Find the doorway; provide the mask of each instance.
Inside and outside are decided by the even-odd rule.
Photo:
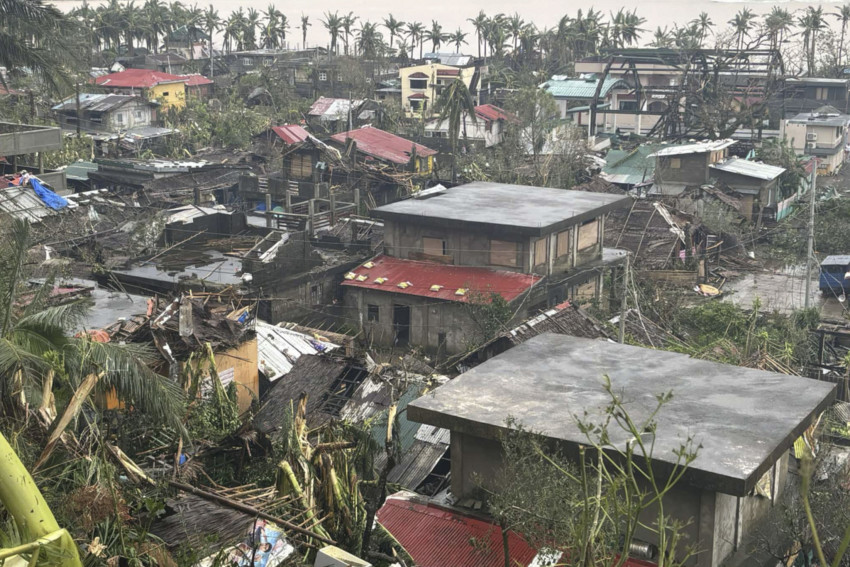
[[[410,340],[410,305],[393,304],[393,328],[395,336],[394,346],[407,346]]]

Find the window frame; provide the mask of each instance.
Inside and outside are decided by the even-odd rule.
[[[367,322],[380,323],[380,306],[376,304],[367,304],[367,309],[366,318]]]
[[[570,245],[571,243],[571,238],[572,228],[566,229],[557,233],[556,240],[556,245],[555,258],[558,259],[570,255],[571,251]]]
[[[508,241],[493,239],[489,239],[489,256],[488,261],[490,265],[516,268],[519,267],[518,255],[519,249],[519,243],[515,241]],[[494,249],[494,244],[498,246],[502,245],[511,245],[513,248],[513,259],[509,262],[505,261],[505,262],[500,261],[499,255],[505,255],[505,259],[509,253],[507,246],[502,250],[498,250]]]
[[[446,256],[448,252],[447,243],[444,238],[422,236],[421,241],[423,254],[434,256]],[[433,253],[434,248],[442,250],[439,254]],[[438,242],[440,246],[436,246]],[[431,250],[429,253],[429,247]],[[427,243],[426,241],[431,241]]]

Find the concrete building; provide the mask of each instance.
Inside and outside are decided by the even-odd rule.
[[[698,553],[686,562],[697,567],[716,567],[746,545],[767,513],[782,495],[788,472],[789,449],[835,397],[835,384],[694,359],[682,354],[562,335],[542,334],[486,362],[407,405],[409,419],[451,430],[451,490],[456,501],[481,493],[481,487],[498,491],[503,455],[500,440],[510,418],[546,438],[568,458],[576,458],[580,446],[588,446],[588,437],[578,426],[576,415],[586,422],[602,424],[610,398],[603,385],[603,376],[608,376],[615,392],[625,401],[631,418],[641,424],[657,406],[657,395],[673,391],[673,398],[658,411],[650,464],[658,479],[668,478],[679,459],[674,453],[689,437],[699,449],[680,481],[662,502],[669,520],[684,523],[685,544],[697,545]],[[608,431],[613,450],[624,450],[632,436],[613,424]],[[657,545],[657,535],[641,527],[635,537]],[[658,512],[649,508],[641,520],[651,526]]]
[[[65,171],[51,171],[44,168],[42,152],[62,149],[63,140],[60,128],[37,125],[26,125],[0,122],[0,156],[5,157],[6,164],[0,163],[0,174],[16,174],[25,169],[31,173],[36,174],[41,181],[47,184],[56,192],[62,194],[67,191]],[[34,156],[35,162],[25,162],[23,156]]]
[[[601,296],[604,268],[621,263],[624,252],[602,248],[605,214],[630,202],[627,196],[483,182],[476,182],[373,209],[372,215],[384,221],[384,254],[348,273],[343,284],[347,317],[376,345],[411,343],[435,352],[454,353],[466,350],[474,340],[475,324],[471,317],[469,303],[487,302],[494,292],[516,310],[516,319],[525,319],[527,314],[572,299],[587,300]]]
[[[842,113],[850,113],[850,100],[848,96],[850,92],[850,80],[844,79],[813,77],[787,78],[780,98],[783,108],[784,116],[792,117],[800,113],[811,112],[825,105],[832,106]]]
[[[549,80],[542,84],[540,88],[551,94],[557,103],[562,118],[568,118],[578,125],[585,126],[589,123],[590,104],[598,87],[600,88],[600,108],[618,108],[623,104],[629,104],[620,102],[620,96],[627,96],[629,88],[625,81],[617,78],[607,78],[600,87],[599,80],[594,76],[583,78],[572,78],[562,75],[555,75]],[[604,126],[606,118],[601,113],[597,115],[597,126]]]
[[[472,95],[475,104],[483,103],[479,94],[482,76],[486,74],[483,68],[478,68],[474,65],[462,66],[457,66],[435,62],[398,69],[401,83],[401,97],[402,107],[408,117],[428,117],[433,115],[435,105],[443,88],[456,79],[462,80]]]
[[[212,81],[200,75],[175,75],[147,69],[127,69],[120,72],[100,76],[94,79],[95,84],[114,94],[137,95],[149,101],[158,101],[164,110],[174,107],[178,109],[183,108],[189,95],[202,96],[209,94],[212,85]]]
[[[836,173],[841,167],[845,160],[845,147],[848,142],[848,125],[850,125],[850,115],[839,113],[836,109],[829,107],[822,107],[811,113],[802,113],[781,122],[781,138],[786,139],[797,155],[808,155],[817,157],[819,161],[818,173],[828,175]]]
[[[517,119],[502,109],[491,104],[475,106],[475,118],[464,112],[461,128],[461,136],[469,141],[481,143],[486,147],[491,147],[502,142],[505,128],[507,123],[516,123]],[[435,118],[426,122],[423,135],[427,138],[449,138],[449,119],[442,120]]]
[[[682,192],[685,188],[698,186],[708,183],[711,175],[710,165],[725,159],[728,154],[728,148],[735,143],[734,139],[711,141],[670,146],[652,153],[647,159],[656,159],[653,192],[666,195],[676,195]]]
[[[741,214],[749,220],[756,220],[767,208],[774,207],[788,195],[781,195],[779,180],[780,176],[786,171],[784,168],[733,157],[709,165],[710,174],[719,184],[721,188],[741,195]]]
[[[61,127],[68,130],[75,130],[78,124],[81,130],[89,132],[125,132],[131,128],[149,126],[156,120],[156,114],[157,104],[143,100],[140,96],[109,94],[92,94],[86,93],[79,96],[79,111],[78,113],[76,96],[71,96],[52,108]]]

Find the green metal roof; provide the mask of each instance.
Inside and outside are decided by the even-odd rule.
[[[557,98],[592,99],[595,93],[597,87],[598,79],[584,79],[577,78],[563,80],[551,79],[542,84],[542,88]],[[600,93],[600,97],[606,97],[612,88],[617,87],[628,88],[628,86],[622,79],[607,77],[603,83]]]
[[[611,149],[606,156],[606,165],[602,170],[603,178],[612,183],[633,185],[647,181],[653,178],[656,160],[647,157],[665,146],[659,144],[645,144],[629,151]]]
[[[397,404],[397,417],[396,422],[397,430],[402,452],[407,451],[413,444],[415,439],[415,435],[421,424],[417,422],[410,421],[407,417],[407,405],[412,401],[420,397],[424,386],[420,384],[414,384],[407,389],[401,396]],[[379,447],[383,447],[385,442],[387,417],[387,411],[383,411],[372,423],[371,434],[372,438]]]
[[[98,170],[98,165],[94,163],[86,161],[77,161],[66,166],[65,171],[66,177],[68,180],[81,181],[88,181],[88,172]]]

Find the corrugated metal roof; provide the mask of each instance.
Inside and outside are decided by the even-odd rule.
[[[503,120],[513,122],[517,122],[516,117],[504,110],[492,104],[485,104],[474,107],[475,112],[478,116],[487,120]]]
[[[645,182],[653,179],[655,167],[655,160],[647,157],[664,146],[657,144],[641,145],[630,151],[618,150],[610,150],[606,156],[606,164],[602,170],[602,177],[611,183],[633,185]]]
[[[789,123],[796,124],[809,124],[815,126],[844,126],[850,122],[850,115],[842,114],[835,115],[831,114],[805,113],[801,113],[786,121]]]
[[[81,93],[80,96],[80,109],[95,112],[107,112],[115,109],[131,101],[140,100],[138,96],[130,95],[108,94]],[[51,108],[55,111],[70,110],[76,110],[76,96],[72,96],[64,100]]]
[[[498,293],[507,301],[511,301],[534,285],[541,277],[514,272],[494,270],[487,268],[454,266],[430,262],[407,260],[381,255],[371,260],[373,267],[367,268],[362,265],[351,272],[356,277],[343,280],[341,285],[450,301],[466,302],[471,292],[476,292],[485,294]],[[383,283],[376,283],[377,278],[387,278]],[[364,281],[358,281],[357,276],[365,276]],[[432,286],[439,286],[438,290],[432,292]],[[402,283],[409,283],[406,287],[398,287]],[[467,290],[462,294],[458,294],[459,289]]]
[[[542,84],[541,87],[556,98],[592,99],[595,93],[599,79],[582,79],[578,78],[562,80],[557,80],[553,78]],[[605,97],[614,88],[628,88],[628,85],[620,79],[609,77],[603,82],[600,97]]]
[[[708,166],[713,169],[763,180],[772,180],[777,178],[786,171],[784,168],[734,157]]]
[[[179,75],[180,78],[187,79],[186,85],[191,87],[196,86],[200,86],[212,84],[215,82],[203,75],[196,73],[192,73],[194,74]]]
[[[88,181],[88,172],[99,170],[96,163],[84,161],[77,161],[66,166],[64,170],[66,175],[66,179],[76,181]]]
[[[95,84],[107,87],[128,88],[149,88],[162,83],[180,82],[184,83],[188,81],[187,78],[158,71],[146,69],[140,69],[132,68],[116,73],[112,73],[95,78]]]
[[[306,354],[313,355],[334,350],[340,347],[332,343],[318,340],[302,333],[256,320],[256,333],[258,345],[258,365],[261,371],[273,382],[290,371],[298,357]]]
[[[430,504],[424,504],[417,499],[396,495],[389,497],[377,514],[377,520],[402,546],[412,558],[415,564],[420,567],[474,566],[479,567],[505,567],[502,540],[502,530],[498,525]],[[508,540],[511,565],[528,566],[538,553],[523,538],[513,532],[508,532]]]
[[[718,140],[706,141],[688,144],[677,145],[666,147],[647,157],[651,158],[666,156],[673,156],[702,153],[722,150],[735,144],[736,140],[727,139],[723,140]]]
[[[357,144],[357,151],[384,160],[403,165],[409,162],[414,147],[418,156],[423,157],[437,155],[436,151],[422,145],[371,126],[365,126],[358,129],[333,135],[331,139],[345,145],[347,139],[354,139]]]
[[[304,128],[299,125],[284,125],[272,127],[272,131],[285,142],[291,145],[302,142],[309,137],[309,133]]]
[[[469,66],[473,60],[473,56],[453,53],[425,53],[422,59],[434,61],[435,60],[442,64],[459,67]]]
[[[363,103],[363,100],[353,100],[345,98],[333,98],[321,97],[312,104],[308,112],[308,116],[317,116],[324,120],[331,120],[333,121],[347,118],[350,109],[353,111]]]
[[[49,208],[38,196],[32,187],[26,186],[11,186],[6,188],[0,189],[0,214],[4,213],[15,218],[27,220],[32,223],[40,222],[44,218],[58,213],[59,211]],[[78,204],[69,200],[67,208],[77,208]]]

